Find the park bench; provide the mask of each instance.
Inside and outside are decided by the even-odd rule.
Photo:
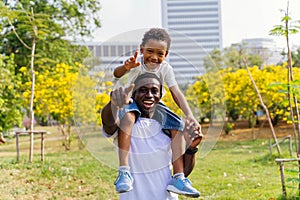
[[[285,181],[284,168],[284,163],[287,162],[296,162],[294,161],[299,162],[300,160],[300,158],[279,158],[274,160],[279,164],[280,168],[281,181],[282,185],[282,198],[285,199],[286,199],[287,194],[286,189]]]
[[[23,130],[21,131],[15,131],[16,143],[17,158],[17,162],[19,162],[20,156],[19,138],[20,135],[30,135],[32,136],[30,140],[29,158],[29,162],[32,162],[33,154],[34,139],[34,135],[41,135],[41,160],[43,163],[44,159],[44,150],[45,134],[50,134],[50,132],[43,130]]]

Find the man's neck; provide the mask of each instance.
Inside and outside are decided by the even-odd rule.
[[[153,118],[154,114],[154,111],[150,110],[152,111],[146,112],[145,111],[141,113],[141,117],[148,118]]]

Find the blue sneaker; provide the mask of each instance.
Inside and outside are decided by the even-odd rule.
[[[130,173],[129,171],[123,171],[119,170],[119,173],[117,178],[114,184],[115,184],[116,190],[118,193],[122,193],[127,192],[133,189],[133,178]]]
[[[200,196],[200,192],[196,190],[196,189],[192,187],[192,184],[189,179],[185,178],[186,177],[182,177],[178,176],[180,177],[172,177],[172,178],[167,187],[167,191],[188,196],[190,197],[194,197],[196,198]]]

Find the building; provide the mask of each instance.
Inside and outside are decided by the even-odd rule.
[[[133,55],[135,51],[139,51],[139,43],[137,42],[130,42],[110,41],[109,41],[101,43],[99,42],[86,42],[79,45],[82,45],[87,46],[90,50],[92,54],[92,56],[87,58],[85,58],[84,63],[86,66],[90,66],[90,73],[92,74],[102,71],[100,72],[105,72],[105,78],[108,80],[112,80],[113,76],[112,77],[114,68],[122,64],[129,57]]]
[[[196,77],[205,73],[205,70],[203,66],[203,58],[209,54],[214,48],[222,49],[222,36],[221,13],[221,9],[220,0],[161,0],[162,16],[162,27],[168,30],[172,40],[171,46],[167,60],[173,67],[177,81],[181,85],[185,85],[188,83],[193,83]],[[122,63],[125,59],[134,54],[133,52],[139,49],[139,43],[145,30],[140,30],[138,34],[136,29],[134,32],[130,32],[125,36],[123,35],[113,39],[104,43],[89,43],[83,44],[89,47],[95,57],[100,60],[101,64],[96,66],[94,70],[110,70]],[[134,35],[135,39],[124,40]],[[136,43],[132,42],[122,42],[125,41],[137,41]],[[88,62],[93,59],[87,59]]]
[[[249,54],[254,53],[260,55],[264,62],[263,65],[275,65],[283,61],[284,57],[281,53],[285,50],[276,46],[276,42],[272,39],[268,38],[249,38],[247,39],[243,39],[241,43],[247,50]]]
[[[172,41],[168,59],[169,63],[173,66],[177,81],[180,84],[192,83],[196,76],[204,74],[205,70],[203,66],[203,58],[215,48],[222,49],[222,36],[221,13],[221,9],[220,0],[161,0],[162,8],[162,26],[167,29],[171,37]]]

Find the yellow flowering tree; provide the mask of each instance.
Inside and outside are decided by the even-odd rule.
[[[77,78],[73,91],[73,106],[74,118],[76,125],[81,126],[81,128],[90,127],[94,127],[98,125],[102,125],[101,115],[101,111],[105,105],[109,102],[110,98],[109,95],[111,91],[112,87],[112,82],[108,81],[103,81],[105,73],[101,71],[100,72],[89,75],[86,69],[81,69],[80,74]]]
[[[199,108],[201,110],[202,116],[213,111],[213,106],[227,102],[226,103],[226,109],[229,116],[236,119],[241,116],[249,120],[251,126],[255,119],[255,112],[261,109],[260,101],[245,69],[232,70],[231,67],[214,72],[209,72],[197,78],[194,84],[189,86],[186,92],[186,97],[191,105],[195,108]],[[288,120],[288,111],[287,113],[288,104],[286,97],[286,66],[275,66],[271,65],[261,69],[256,66],[249,68],[250,71],[255,81],[264,101],[270,112],[274,122],[280,118]],[[300,80],[300,70],[295,69],[295,79]],[[219,81],[216,77],[218,73],[223,79]],[[222,94],[222,85],[225,90],[225,98]]]
[[[237,110],[238,114],[248,119],[250,123],[254,123],[255,112],[260,109],[261,106],[258,98],[245,69],[241,69],[234,72],[224,74],[224,80],[226,91],[226,98],[227,102],[228,110],[232,109]],[[270,112],[274,122],[274,124],[280,113],[282,113],[285,108],[284,104],[284,100],[285,94],[278,92],[283,88],[278,84],[274,84],[279,81],[280,82],[285,80],[285,74],[283,66],[274,66],[266,66],[264,69],[260,69],[256,66],[249,68],[251,74],[256,83],[259,90],[266,105]],[[272,83],[275,87],[269,87]]]
[[[243,69],[240,69],[234,72],[226,73],[223,77],[224,85],[226,92],[226,97],[227,107],[229,112],[233,110],[238,110],[239,115],[241,115],[248,119],[251,123],[255,111],[256,111],[259,104],[259,100],[254,90],[251,82],[248,76],[247,71]]]
[[[211,104],[211,100],[210,95],[205,79],[206,75],[203,76],[198,78],[195,82],[194,84],[190,85],[186,91],[186,98],[192,110],[198,110],[199,115],[198,113],[200,119],[207,118],[205,117],[210,117]]]
[[[65,138],[64,147],[65,145],[66,150],[70,150],[71,134],[71,127],[73,123],[72,95],[72,90],[78,75],[78,73],[73,71],[73,67],[62,63],[56,65],[53,69],[47,70],[42,74],[36,74],[36,89],[35,106],[36,115],[40,117],[46,117],[51,116],[55,120],[57,120],[60,130]]]
[[[199,114],[200,119],[208,118],[212,119],[217,120],[223,120],[223,113],[225,109],[225,103],[224,86],[222,78],[220,71],[214,72],[215,71],[210,71],[202,76],[196,78],[198,79],[193,84],[189,86],[186,92],[186,97],[193,110],[198,111],[198,116]],[[210,120],[211,124],[214,120]]]
[[[103,94],[98,92],[97,82],[95,77],[89,75],[86,69],[80,64],[76,62],[73,66],[63,63],[59,63],[55,67],[44,70],[43,74],[36,73],[36,84],[35,88],[36,92],[34,102],[35,100],[35,108],[36,116],[40,118],[52,119],[57,121],[60,130],[65,137],[64,144],[66,151],[70,149],[71,141],[73,137],[71,129],[73,125],[94,125],[99,123],[99,109],[102,109],[101,105],[107,103],[106,93]],[[29,99],[30,91],[28,90],[23,93],[25,99]],[[25,84],[31,85],[30,82]]]
[[[166,85],[165,84],[164,88],[166,92],[162,99],[163,103],[171,110],[178,115],[181,116],[183,115],[183,113],[179,107],[177,105],[173,99],[172,95],[170,91]]]
[[[100,85],[100,91],[99,91],[96,96],[96,102],[95,107],[96,111],[97,125],[102,125],[101,112],[104,106],[109,102],[110,98],[110,92],[112,91],[113,83],[110,81],[106,81],[101,83],[97,85]]]

